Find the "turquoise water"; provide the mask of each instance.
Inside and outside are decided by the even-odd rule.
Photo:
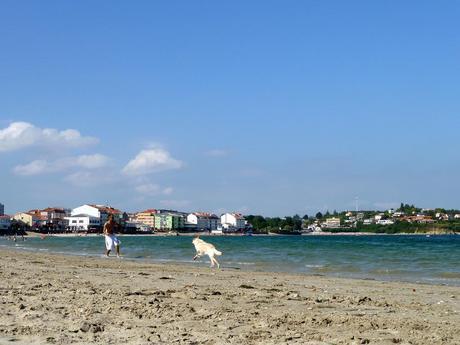
[[[344,277],[405,281],[442,284],[460,286],[460,235],[420,236],[378,236],[371,236],[217,236],[201,237],[212,243],[224,253],[219,259],[221,266],[256,271],[278,271]],[[122,236],[122,254],[125,258],[156,262],[172,262],[206,266],[210,262],[205,256],[196,262],[191,261],[195,253],[191,236],[164,237],[156,236]],[[47,252],[55,252],[76,255],[99,256],[104,252],[104,240],[102,236],[96,237],[48,237],[44,240],[35,238],[14,242],[0,237],[0,247],[14,247],[20,250],[27,250]]]

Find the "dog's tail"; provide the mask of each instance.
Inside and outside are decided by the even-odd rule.
[[[222,255],[222,252],[221,252],[216,249],[214,249],[214,254],[218,256]]]

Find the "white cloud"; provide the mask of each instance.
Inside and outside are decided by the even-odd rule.
[[[216,157],[216,158],[220,157],[224,157],[228,155],[228,151],[220,149],[215,149],[208,151],[204,154],[207,156],[212,157]]]
[[[94,169],[101,168],[107,166],[110,161],[108,157],[101,154],[94,154],[90,155],[81,155],[77,157],[75,165],[84,168],[90,169]]]
[[[160,186],[155,184],[142,184],[144,185],[140,185],[135,188],[136,191],[142,194],[152,195],[156,195],[160,193]]]
[[[172,187],[168,187],[163,189],[163,194],[166,195],[171,195],[173,193],[174,189]]]
[[[49,163],[45,160],[36,160],[24,165],[20,165],[16,166],[13,170],[15,174],[25,176],[43,174],[41,173],[49,172],[50,168]]]
[[[165,170],[178,169],[184,166],[182,162],[171,157],[169,152],[161,148],[152,148],[140,151],[135,158],[128,162],[128,164],[123,168],[122,172],[127,175],[143,175]]]
[[[77,186],[85,187],[94,185],[97,183],[92,173],[88,171],[82,171],[74,173],[73,173],[65,177],[65,181]]]
[[[135,189],[138,193],[151,196],[159,195],[163,194],[164,195],[168,195],[172,194],[173,190],[173,188],[169,187],[165,188],[161,188],[159,185],[150,183],[146,183],[148,184],[143,184],[136,187]]]
[[[98,142],[98,139],[93,137],[83,137],[80,132],[74,129],[69,129],[60,131],[56,129],[48,128],[39,128],[28,122],[13,122],[7,127],[0,130],[0,152],[4,152],[18,150],[24,148],[36,146],[43,147],[56,147],[60,148],[67,147],[74,148],[86,146],[94,144]]]
[[[15,174],[20,175],[27,176],[59,172],[67,170],[72,168],[95,169],[101,168],[107,166],[110,161],[108,157],[101,154],[94,154],[90,155],[82,155],[74,157],[66,157],[54,161],[40,160],[35,160],[27,164],[16,166],[13,170]]]
[[[102,172],[99,170],[94,171],[79,171],[71,174],[65,177],[63,180],[73,185],[80,187],[93,187],[115,183],[118,179],[118,176],[116,176],[111,173]]]

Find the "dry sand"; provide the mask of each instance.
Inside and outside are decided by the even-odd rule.
[[[90,258],[34,253],[1,249],[0,254],[0,344],[232,344],[460,344],[460,287],[454,287],[344,279],[288,274],[243,272],[231,269],[213,270],[201,267],[151,264],[112,258]]]

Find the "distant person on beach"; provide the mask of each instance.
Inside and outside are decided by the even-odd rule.
[[[109,215],[108,220],[104,225],[103,230],[103,232],[105,236],[105,240],[106,250],[105,255],[108,257],[110,253],[113,249],[115,246],[117,257],[120,257],[120,242],[114,233],[115,228],[117,225],[113,219],[113,215]]]

